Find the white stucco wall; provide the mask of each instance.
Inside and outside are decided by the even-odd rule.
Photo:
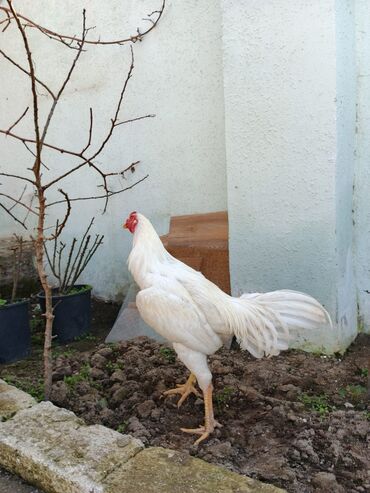
[[[303,334],[296,343],[304,347],[324,347],[334,351],[351,340],[356,332],[356,308],[351,249],[352,237],[351,192],[353,168],[354,112],[352,108],[354,80],[353,63],[347,63],[353,48],[353,40],[348,44],[345,38],[353,33],[353,22],[347,1],[338,6],[334,0],[316,1],[273,0],[268,2],[246,0],[223,2],[224,79],[231,269],[233,292],[289,288],[304,291],[316,297],[327,307],[333,318],[335,329],[330,332],[325,328],[319,333]]]
[[[229,210],[231,279],[234,293],[290,288],[305,291],[320,300],[330,312],[336,328],[299,336],[294,342],[304,348],[334,350],[343,349],[356,335],[358,314],[366,331],[370,328],[370,280],[369,149],[370,135],[370,30],[367,25],[370,9],[368,0],[218,0],[214,2],[167,0],[166,12],[157,28],[141,43],[135,44],[135,69],[125,99],[121,119],[154,113],[158,116],[117,129],[110,145],[97,162],[117,171],[136,159],[142,161],[135,174],[113,185],[114,190],[149,173],[149,179],[131,191],[112,199],[107,214],[101,215],[101,202],[77,202],[64,239],[69,240],[96,215],[96,231],[106,235],[105,243],[82,279],[94,285],[96,294],[110,299],[119,296],[125,289],[128,277],[125,263],[132,238],[119,226],[133,208],[149,215],[161,234],[166,231],[170,215]],[[94,109],[96,141],[104,135],[130,62],[128,47],[91,47],[84,55],[58,110],[47,141],[78,150],[87,139],[89,105]],[[97,0],[83,1],[49,2],[46,10],[39,2],[27,0],[21,4],[24,14],[54,29],[74,34],[79,31],[81,9],[86,6],[89,25],[96,25],[93,35],[112,38],[134,31],[144,15],[160,6],[161,0],[112,0],[107,7]],[[2,93],[0,100],[0,128],[5,128],[20,115],[27,104],[28,80],[0,58]],[[54,87],[62,79],[73,53],[33,32],[31,38],[38,71]],[[0,136],[1,169],[20,172],[31,163],[23,146]],[[94,175],[81,172],[62,186],[74,196],[95,194],[97,181]],[[0,34],[0,46],[21,61],[22,46],[16,32]],[[52,154],[45,156],[52,176],[74,163],[69,157]],[[6,237],[19,228],[0,210],[0,232]],[[32,134],[31,121],[23,121],[17,131]],[[51,101],[40,89],[43,115]],[[50,224],[63,212],[62,208],[50,212]],[[14,192],[12,180],[0,180],[8,191]]]
[[[370,27],[368,21],[370,17],[370,3],[366,0],[356,0],[356,18],[357,28],[356,32],[357,72],[356,155],[355,180],[354,187],[354,209],[355,253],[358,303],[360,320],[360,329],[370,332],[370,296],[366,291],[370,290],[370,203],[369,199],[370,183],[370,65]]]
[[[358,314],[357,299],[357,291],[355,275],[353,212],[353,195],[355,159],[356,105],[356,51],[355,0],[337,0],[335,4],[336,16],[336,63],[337,67],[336,88],[337,122],[336,187],[336,245],[337,267],[337,322],[338,340],[346,347],[357,333],[357,318]]]
[[[150,177],[134,190],[112,198],[107,215],[101,216],[102,203],[93,202],[77,202],[64,236],[67,240],[80,232],[91,216],[96,215],[96,231],[106,235],[105,243],[84,275],[84,280],[94,285],[96,294],[106,297],[115,297],[125,286],[127,275],[125,263],[132,238],[120,228],[129,211],[139,210],[151,217],[156,226],[164,233],[170,215],[226,210],[226,181],[221,36],[221,12],[218,2],[207,2],[168,0],[164,16],[157,27],[140,43],[135,43],[135,69],[126,94],[121,120],[150,113],[157,117],[117,128],[108,148],[97,160],[111,170],[119,170],[137,159],[142,162],[134,175],[113,185],[114,190],[149,173]],[[105,133],[130,62],[128,47],[90,47],[84,54],[59,106],[48,136],[48,142],[73,149],[81,149],[88,138],[89,106],[93,106],[95,121],[94,136],[97,141]],[[161,0],[143,1],[116,0],[108,2],[75,0],[63,2],[49,1],[47,8],[40,1],[13,2],[24,14],[53,29],[72,34],[80,32],[82,7],[86,7],[88,24],[97,26],[91,35],[112,38],[135,33],[137,26],[149,27],[141,18],[161,5]],[[0,57],[2,88],[0,102],[0,127],[7,128],[22,112],[27,104],[28,80]],[[38,74],[55,88],[68,69],[68,64],[74,53],[34,32],[30,36]],[[23,146],[1,136],[1,169],[21,172],[31,163]],[[91,195],[98,191],[94,174],[83,172],[64,182],[63,189],[72,191],[70,195]],[[25,65],[22,48],[17,33],[10,30],[0,36],[1,47]],[[44,171],[46,179],[74,163],[69,157],[52,154],[45,159],[51,168],[51,172]],[[14,229],[13,222],[0,211],[0,229],[2,235],[10,235]],[[42,112],[48,108],[50,101],[41,88]],[[23,121],[17,130],[30,134],[33,128]],[[53,209],[49,217],[50,224],[54,222],[57,210]]]

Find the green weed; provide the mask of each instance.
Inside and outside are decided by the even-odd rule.
[[[118,362],[112,363],[114,362],[108,361],[106,365],[106,369],[112,372],[112,373],[117,370],[122,369],[123,369],[123,364]]]
[[[61,347],[55,347],[52,352],[54,358],[61,356],[63,356],[69,358],[74,355],[77,351],[76,349],[72,348],[65,349],[62,345]]]
[[[64,382],[73,390],[76,385],[76,384],[82,381],[87,380],[89,379],[90,371],[90,365],[86,362],[81,368],[79,372],[79,373],[69,376],[65,376],[64,378]]]
[[[42,345],[44,340],[44,337],[42,333],[37,333],[35,334],[31,334],[31,340],[32,344],[37,345]]]
[[[367,378],[369,373],[369,372],[368,368],[361,368],[358,370],[358,374],[362,377]]]
[[[317,412],[321,416],[325,415],[332,411],[334,407],[328,403],[328,397],[326,394],[314,395],[310,395],[306,393],[301,393],[298,399],[304,404],[306,408],[310,409],[312,411]]]
[[[7,375],[2,377],[3,380],[10,385],[13,385],[34,397],[37,402],[40,402],[44,400],[44,389],[43,380],[39,379],[37,382],[33,382],[26,380],[19,379],[15,376]]]
[[[176,360],[176,354],[174,350],[170,348],[165,347],[161,347],[159,351],[161,355],[164,359],[170,363],[174,363]]]
[[[93,335],[91,333],[87,333],[87,334],[82,335],[75,338],[74,341],[93,341],[93,342],[97,340],[97,338]]]
[[[366,387],[362,385],[356,384],[358,385],[353,385],[351,384],[346,386],[346,387],[339,390],[339,395],[344,398],[349,398],[350,400],[357,401],[361,399],[362,397],[366,392]]]
[[[116,431],[120,433],[124,433],[126,430],[128,425],[128,421],[123,421],[123,423],[118,426],[116,430]]]
[[[103,386],[100,382],[96,381],[90,381],[90,386],[96,389],[96,390],[101,391],[103,390]]]
[[[226,386],[219,392],[214,397],[216,405],[220,410],[228,406],[229,402],[230,402],[235,391],[232,387]]]

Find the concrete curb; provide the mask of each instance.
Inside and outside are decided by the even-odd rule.
[[[37,403],[31,396],[0,380],[0,465],[6,469],[50,493],[169,493],[215,493],[281,493],[285,491],[274,486],[265,484],[179,452],[162,448],[152,447],[145,449],[140,441],[128,435],[124,435],[101,425],[88,426],[72,412],[55,406],[49,402]]]

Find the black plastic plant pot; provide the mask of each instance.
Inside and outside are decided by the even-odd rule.
[[[91,325],[91,287],[84,285],[75,285],[73,294],[58,295],[57,290],[53,290],[52,303],[54,310],[53,333],[56,337],[57,342],[65,343],[71,341],[88,333]],[[42,312],[45,313],[45,295],[43,291],[37,295],[38,297]],[[81,290],[78,292],[74,291]]]
[[[30,354],[31,344],[31,336],[29,322],[29,301],[20,301],[3,305],[0,309],[0,364],[8,363],[25,358]]]

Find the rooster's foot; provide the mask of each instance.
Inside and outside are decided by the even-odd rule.
[[[213,422],[208,423],[208,425],[204,426],[200,426],[199,428],[189,429],[185,428],[181,428],[181,431],[188,433],[197,434],[201,436],[194,442],[194,445],[197,445],[202,441],[209,437],[209,435],[213,432],[215,428],[223,426],[220,423],[215,420],[211,421]]]
[[[198,428],[193,429],[189,429],[181,428],[182,432],[198,434],[201,436],[195,441],[194,445],[198,446],[197,445],[208,437],[213,432],[216,427],[221,427],[222,425],[215,420],[213,411],[213,407],[212,398],[213,388],[212,384],[208,384],[210,385],[203,391],[205,410],[205,425]]]
[[[168,390],[163,393],[165,395],[178,394],[182,395],[178,402],[177,405],[179,408],[182,404],[191,393],[195,394],[197,397],[201,397],[201,395],[199,391],[195,388],[193,384],[196,382],[196,378],[194,374],[191,373],[186,383],[184,384],[178,384],[176,388]]]

